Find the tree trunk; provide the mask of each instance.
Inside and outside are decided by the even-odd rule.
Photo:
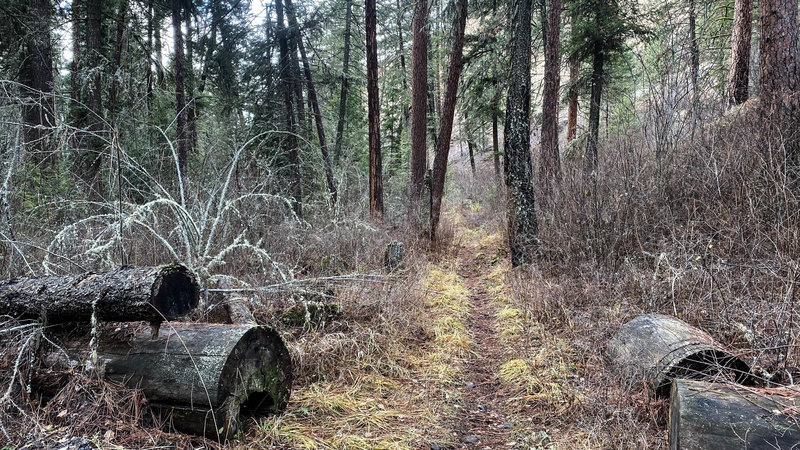
[[[501,183],[502,179],[501,175],[499,141],[498,118],[498,107],[496,100],[492,110],[492,143],[493,157],[495,176],[498,182]]]
[[[330,156],[329,155],[322,117],[312,77],[312,74],[306,53],[292,1],[293,0],[285,0],[286,4],[286,12],[290,25],[293,29],[300,53],[307,85],[309,99],[311,104],[325,170],[327,186],[331,196],[332,209],[335,210],[337,199],[337,190],[334,182]]]
[[[447,166],[454,118],[459,80],[462,68],[463,47],[468,7],[468,0],[457,0],[455,9],[452,33],[452,45],[449,58],[449,64],[446,82],[444,100],[440,120],[439,133],[433,167],[432,192],[432,200],[430,216],[431,236],[432,241],[436,241],[436,232],[439,221]]]
[[[109,91],[109,97],[108,106],[110,122],[114,127],[116,113],[118,106],[118,98],[119,82],[118,71],[120,70],[123,45],[123,41],[125,28],[128,5],[127,0],[122,0],[119,5],[117,20],[116,36],[114,46],[114,50],[111,69],[112,82]]]
[[[699,67],[700,63],[699,58],[699,41],[696,35],[696,0],[690,0],[689,21],[690,67],[691,85],[692,93],[691,97],[692,105],[691,134],[693,140],[698,117],[699,111]]]
[[[367,61],[368,124],[369,142],[369,192],[370,216],[376,220],[381,220],[384,212],[383,197],[381,151],[380,142],[380,130],[378,84],[377,36],[376,11],[376,0],[365,0],[366,57]]]
[[[604,54],[603,49],[597,46],[593,55],[593,68],[591,78],[591,93],[589,123],[589,137],[587,141],[585,173],[593,177],[596,173],[598,161],[598,148],[599,128],[601,101],[604,73]]]
[[[532,262],[538,243],[538,225],[535,214],[535,204],[532,167],[530,149],[530,123],[529,118],[530,106],[531,30],[531,0],[518,0],[513,22],[514,32],[509,77],[504,136],[504,167],[506,190],[508,235],[513,267]]]
[[[198,305],[199,290],[195,275],[182,265],[157,267],[125,267],[112,272],[98,274],[88,273],[76,276],[58,276],[14,279],[0,283],[0,314],[23,319],[41,320],[46,323],[89,322],[94,311],[98,320],[111,321],[144,321],[160,322],[164,319],[170,320],[187,313]]]
[[[576,138],[577,126],[578,102],[578,87],[577,87],[579,72],[579,62],[576,58],[570,61],[569,80],[568,103],[566,139],[568,143]]]
[[[184,57],[184,43],[182,29],[181,0],[171,0],[171,11],[174,41],[175,88],[176,108],[177,119],[176,122],[176,137],[179,171],[184,178],[187,173],[187,165],[188,157],[187,152],[186,113],[185,90],[184,86],[185,80]]]
[[[796,93],[798,85],[797,78],[797,40],[798,36],[797,13],[797,3],[791,0],[761,0],[761,47],[760,54],[761,80],[761,106],[767,130],[780,131],[786,136],[795,132],[798,107]]]
[[[286,112],[287,134],[287,140],[290,170],[290,192],[294,212],[298,217],[302,217],[302,183],[300,170],[299,151],[296,126],[292,82],[290,50],[288,42],[288,32],[285,26],[282,0],[275,1],[277,20],[276,36],[278,40],[279,50],[280,80],[284,97],[284,101]],[[296,100],[302,103],[302,98]]]
[[[88,346],[85,339],[74,339],[63,344],[69,356],[54,351],[45,359],[55,371],[62,367],[90,367],[104,379],[141,390],[154,413],[170,426],[180,431],[206,436],[221,442],[233,437],[241,427],[240,415],[258,417],[282,411],[288,402],[293,375],[290,356],[280,336],[270,328],[248,325],[171,323],[154,339],[147,329],[128,327],[121,333],[101,333],[96,356],[87,355]]]
[[[411,123],[410,184],[410,214],[414,223],[418,222],[419,203],[421,196],[427,164],[426,133],[427,121],[428,65],[428,35],[426,30],[428,14],[427,0],[416,0],[412,28],[413,43],[412,48],[412,90]]]
[[[335,144],[335,161],[338,166],[340,160],[346,111],[346,105],[349,81],[350,40],[352,16],[352,0],[347,0],[344,40],[343,59],[343,66],[341,80],[341,87],[336,139]]]
[[[561,173],[559,149],[558,119],[560,78],[560,59],[559,55],[560,35],[561,0],[550,0],[547,9],[547,37],[545,51],[545,62],[544,85],[542,104],[541,146],[539,173],[540,183],[545,193],[549,193],[552,181],[561,181]]]
[[[82,177],[89,188],[89,199],[93,201],[101,200],[103,191],[101,171],[104,148],[104,143],[101,135],[104,129],[104,121],[102,109],[102,88],[100,67],[103,59],[101,45],[102,5],[101,0],[86,0],[86,24],[85,28],[86,46],[86,64],[83,68],[91,68],[91,74],[90,85],[86,95],[86,102],[87,110],[84,125],[88,131],[86,138],[86,148],[82,157]]]
[[[749,382],[750,367],[718,343],[708,334],[675,318],[658,314],[647,314],[635,318],[622,326],[609,342],[607,346],[608,355],[617,373],[623,380],[635,385],[644,382],[649,391],[658,396],[665,396],[669,394],[670,383],[677,378],[708,379],[729,376],[737,382]]]
[[[730,70],[728,76],[728,89],[729,101],[731,105],[737,105],[745,102],[748,98],[749,72],[750,52],[752,28],[752,0],[736,0],[735,4],[734,21],[734,26],[732,38],[731,59]]]
[[[797,420],[797,411],[800,406],[800,391],[795,387],[764,389],[745,388],[738,386],[679,379],[672,384],[669,415],[669,444],[671,450],[717,450],[738,449],[785,449],[796,448],[800,438],[800,425]]]
[[[152,107],[153,97],[153,77],[152,64],[151,60],[153,56],[153,33],[154,25],[153,27],[154,15],[153,0],[148,0],[147,9],[147,18],[146,16],[147,24],[147,63],[145,71],[146,89],[146,94],[148,109],[148,113]]]
[[[476,145],[473,139],[469,138],[467,139],[469,159],[471,170],[473,177],[476,175],[476,167],[474,153]]]
[[[185,42],[186,50],[186,78],[185,82],[187,103],[186,110],[186,130],[187,136],[186,140],[187,154],[192,154],[197,146],[197,132],[196,123],[197,121],[195,91],[195,84],[196,80],[193,62],[194,60],[194,51],[193,35],[195,30],[192,23],[192,6],[184,9],[186,28],[186,38]],[[190,1],[189,5],[192,5]]]
[[[81,127],[84,121],[84,117],[86,112],[82,104],[80,73],[82,64],[82,51],[81,22],[80,17],[82,6],[85,2],[81,0],[73,0],[71,6],[71,18],[72,22],[71,26],[72,50],[72,60],[70,64],[70,94],[69,117],[70,124],[76,129]]]
[[[159,6],[160,2],[156,5],[154,21],[155,22],[154,33],[154,41],[155,49],[154,47],[156,66],[156,83],[159,88],[166,91],[166,78],[163,65],[162,56],[163,48],[162,44],[161,27],[164,17]]]
[[[24,86],[22,94],[26,99],[22,108],[22,118],[25,125],[23,133],[24,141],[30,154],[32,163],[38,166],[45,172],[53,172],[56,164],[56,155],[49,141],[55,122],[53,88],[53,68],[51,34],[52,7],[49,0],[29,0],[27,15],[31,18],[27,25],[29,29],[25,45],[25,55],[19,70],[19,82]]]

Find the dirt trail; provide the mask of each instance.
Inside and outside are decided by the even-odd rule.
[[[462,403],[458,411],[460,440],[463,448],[500,448],[511,438],[510,434],[513,426],[503,408],[503,404],[499,396],[497,374],[500,366],[505,360],[505,355],[497,339],[498,331],[496,322],[497,306],[492,301],[486,285],[491,268],[485,261],[486,253],[479,245],[479,239],[473,234],[458,251],[459,264],[458,273],[469,292],[468,300],[471,312],[466,324],[474,345],[465,364],[463,377],[466,382],[462,390]],[[490,254],[497,254],[497,248],[490,248]]]

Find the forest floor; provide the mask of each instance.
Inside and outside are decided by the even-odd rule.
[[[653,424],[664,420],[653,416],[664,409],[643,399],[634,400],[615,385],[609,385],[602,368],[601,343],[576,342],[587,337],[580,329],[579,318],[566,318],[539,309],[565,310],[542,297],[551,286],[548,280],[511,270],[505,235],[497,222],[487,221],[478,203],[464,203],[445,218],[452,233],[452,245],[432,255],[418,273],[409,274],[409,286],[400,309],[381,313],[406,315],[412,325],[374,331],[390,335],[386,341],[370,336],[378,348],[368,347],[340,359],[339,377],[316,376],[296,383],[286,414],[260,423],[257,430],[238,442],[244,447],[281,448],[370,448],[477,449],[636,448],[664,446],[664,435]],[[332,345],[325,337],[319,337],[313,342],[303,342],[305,358],[314,358],[309,353]],[[620,434],[616,426],[631,427]],[[620,407],[632,412],[614,413]],[[290,348],[298,344],[288,337]],[[605,331],[606,323],[595,323]],[[336,336],[333,329],[324,333]]]

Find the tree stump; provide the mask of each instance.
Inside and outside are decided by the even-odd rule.
[[[394,241],[388,244],[384,256],[384,267],[391,272],[395,271],[402,268],[404,260],[403,249],[403,244],[399,242]]]
[[[675,318],[658,314],[646,314],[638,317],[623,325],[607,346],[607,353],[620,375],[635,382],[643,380],[651,392],[660,397],[668,396],[671,381],[676,378],[701,379],[723,376],[740,383],[750,383],[750,367],[713,339],[710,335]]]
[[[670,398],[669,425],[669,442],[671,450],[781,449],[797,448],[800,443],[800,388],[784,388],[762,389],[678,379],[673,382]]]
[[[240,415],[260,416],[281,411],[288,402],[292,380],[292,366],[290,356],[280,336],[270,328],[248,325],[171,323],[163,326],[157,339],[153,339],[145,327],[132,325],[121,327],[113,332],[102,332],[99,340],[96,357],[86,356],[87,345],[84,338],[67,342],[63,346],[69,354],[69,361],[59,352],[52,352],[48,360],[51,366],[70,367],[87,367],[94,370],[100,377],[133,388],[141,389],[151,408],[167,427],[184,432],[206,436],[221,442],[233,437],[240,428]]]
[[[94,311],[98,320],[109,321],[144,321],[159,322],[176,318],[185,314],[198,305],[199,289],[195,275],[185,267],[178,264],[158,267],[124,267],[114,271],[100,274],[90,273],[74,276],[57,276],[13,279],[0,283],[0,315],[7,315],[20,319],[42,320],[47,323],[89,322]]]

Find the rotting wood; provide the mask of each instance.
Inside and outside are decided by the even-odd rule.
[[[639,316],[622,326],[607,346],[607,353],[613,364],[622,377],[635,383],[643,379],[649,390],[662,398],[668,394],[671,381],[676,378],[705,379],[721,376],[742,383],[748,383],[750,379],[750,367],[706,333],[676,318],[658,314],[649,314]]]
[[[0,313],[20,319],[40,320],[47,323],[88,322],[95,311],[97,320],[110,321],[149,321],[157,323],[165,319],[170,320],[186,314],[198,305],[199,289],[195,275],[185,267],[177,264],[158,267],[124,267],[108,273],[87,273],[75,276],[56,276],[13,279],[0,283]]]
[[[166,428],[209,437],[223,442],[235,436],[241,428],[241,416],[258,417],[283,410],[288,402],[293,377],[291,358],[280,336],[272,328],[248,325],[168,323],[163,325],[159,338],[153,340],[147,328],[138,324],[122,324],[115,331],[101,331],[96,356],[89,354],[85,336],[62,343],[69,356],[59,351],[50,353],[44,362],[55,372],[65,368],[84,367],[94,371],[103,379],[141,390],[155,416]]]
[[[678,379],[673,382],[670,398],[669,427],[669,444],[671,450],[768,449],[795,449],[800,443],[800,388],[784,388],[762,389]]]

